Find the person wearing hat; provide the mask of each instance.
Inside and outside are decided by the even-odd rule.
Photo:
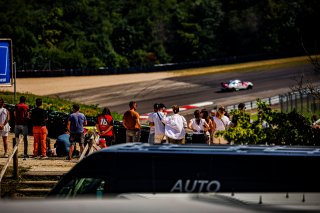
[[[214,126],[215,132],[218,131],[223,131],[230,127],[232,123],[231,123],[230,119],[226,116],[225,117],[225,112],[226,112],[224,107],[222,106],[221,105],[218,109],[218,110],[215,117],[213,118],[214,120]],[[214,136],[213,141],[214,144],[226,144],[229,142],[222,137],[224,136],[218,136],[220,137]]]
[[[166,115],[165,111],[164,111],[166,107],[165,106],[163,103],[160,103],[158,106],[158,111],[154,113],[153,113],[152,117],[154,124],[155,130],[154,143],[157,144],[161,144],[164,139],[165,133],[165,125],[162,121],[162,120]]]

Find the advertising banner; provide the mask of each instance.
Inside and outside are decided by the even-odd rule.
[[[12,82],[11,81],[13,67],[12,60],[12,43],[11,39],[1,39],[0,37],[0,86],[10,86]]]

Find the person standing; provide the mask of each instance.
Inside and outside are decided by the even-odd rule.
[[[140,116],[138,112],[136,112],[137,107],[137,103],[134,101],[130,101],[129,105],[130,109],[131,110],[126,111],[123,116],[123,125],[126,129],[126,143],[131,142],[140,142],[141,132]]]
[[[113,129],[113,119],[111,115],[111,113],[108,107],[105,107],[103,110],[102,114],[98,116],[97,120],[96,125],[97,130],[100,137],[105,139],[106,143],[107,146],[111,146],[114,138]]]
[[[148,119],[149,126],[150,126],[148,139],[148,143],[152,145],[154,143],[155,131],[155,124],[153,119],[153,115],[158,112],[159,104],[157,103],[156,102],[153,106],[154,112],[150,113],[150,116],[149,114],[147,121]]]
[[[209,127],[206,132],[206,140],[209,145],[212,143],[213,143],[213,136],[214,130],[213,117],[210,116],[208,111],[206,109],[202,109],[200,113],[201,117],[206,121]],[[213,114],[212,112],[211,115]]]
[[[30,119],[33,126],[34,147],[33,154],[35,158],[38,157],[39,152],[38,154],[39,145],[40,143],[41,149],[41,159],[45,159],[48,158],[46,152],[47,154],[47,143],[46,145],[47,139],[47,134],[46,121],[48,120],[48,116],[46,111],[42,108],[42,99],[37,97],[36,102],[36,108],[32,109],[31,112]]]
[[[3,143],[4,147],[4,157],[9,157],[8,152],[8,145],[7,140],[10,129],[9,122],[10,118],[10,114],[6,108],[4,106],[4,102],[3,98],[0,98],[0,133],[2,136]]]
[[[200,112],[199,110],[195,110],[194,113],[194,118],[191,119],[188,124],[188,128],[192,130],[193,131],[192,138],[192,143],[197,143],[204,144],[207,142],[206,139],[206,130],[209,129],[209,126],[205,120],[206,119],[201,118],[200,116]]]
[[[231,121],[230,120],[227,116],[223,115],[225,114],[225,108],[222,106],[221,105],[218,109],[216,116],[214,118],[214,130],[217,131],[223,131],[225,130],[232,125]],[[217,137],[214,137],[213,143],[216,144],[228,144],[228,141],[226,140],[221,136]]]
[[[249,114],[245,112],[246,108],[244,103],[239,103],[238,105],[238,109],[235,111],[234,112],[231,120],[233,128],[237,126],[239,121],[243,123],[244,122],[251,122],[250,117],[250,115]]]
[[[74,149],[76,143],[78,142],[80,147],[80,156],[84,149],[84,126],[87,125],[87,120],[84,114],[80,112],[80,107],[78,104],[74,104],[73,107],[73,112],[68,119],[67,127],[69,132],[70,132],[70,139],[69,137],[70,144],[69,157],[68,155],[67,160],[72,160],[72,156]]]
[[[24,158],[22,159],[26,160],[26,158],[29,158],[28,151],[28,121],[30,117],[29,111],[29,107],[26,103],[26,98],[25,96],[21,96],[19,102],[19,104],[16,104],[14,109],[15,129],[15,136],[16,140],[19,140],[19,137],[21,133],[23,135],[24,145]]]
[[[175,105],[173,105],[172,108],[172,110],[174,114],[170,116],[166,116],[161,120],[164,122],[165,126],[165,136],[167,137],[167,141],[168,143],[177,144],[184,144],[185,142],[185,137],[186,133],[185,128],[187,128],[187,124],[186,119],[182,116],[178,114],[179,112],[179,106]]]
[[[157,144],[161,144],[165,137],[165,125],[162,121],[162,120],[166,115],[165,111],[164,113],[165,108],[166,108],[164,104],[160,103],[158,107],[158,111],[153,114],[153,118],[155,129],[154,143]]]

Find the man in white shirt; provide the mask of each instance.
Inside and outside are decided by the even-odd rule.
[[[157,144],[161,144],[164,138],[165,134],[165,125],[162,121],[163,118],[165,117],[166,113],[164,112],[165,108],[166,108],[164,104],[160,103],[158,107],[158,111],[152,114],[153,118],[153,119],[155,130],[154,143]]]
[[[162,120],[165,124],[165,135],[167,138],[168,143],[179,144],[184,144],[185,142],[185,137],[186,133],[185,128],[187,128],[187,124],[186,119],[182,116],[178,114],[179,112],[179,108],[177,105],[173,105],[172,108],[174,114],[173,115],[164,117]]]

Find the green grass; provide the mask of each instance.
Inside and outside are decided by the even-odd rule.
[[[42,98],[43,102],[43,108],[47,110],[49,110],[67,113],[71,113],[72,111],[72,105],[76,103],[76,102],[74,102],[58,98],[54,98],[50,97],[34,95],[29,93],[17,93],[17,101],[19,100],[20,96],[24,95],[27,99],[27,104],[33,107],[35,106],[35,102],[36,98]],[[98,115],[102,112],[102,108],[101,108],[96,105],[87,105],[79,103],[76,104],[80,104],[80,111],[86,115],[87,116],[92,116],[94,117]],[[10,104],[15,105],[14,101],[14,96],[13,92],[1,91],[0,96],[1,97],[5,100],[6,104]],[[112,113],[114,119],[117,120],[121,120],[122,116],[114,112],[115,113]]]

